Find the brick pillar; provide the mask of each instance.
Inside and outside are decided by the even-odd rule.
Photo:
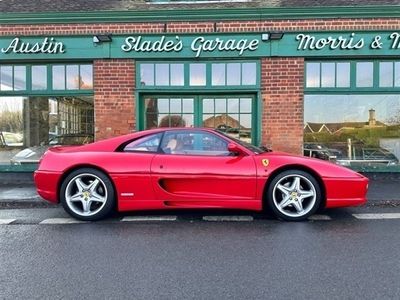
[[[135,85],[135,64],[133,60],[127,59],[113,59],[109,60],[94,60],[94,91],[95,139],[98,140],[132,132],[135,128],[135,97],[134,93]]]
[[[303,136],[304,84],[304,58],[266,58],[262,60],[262,72],[261,76],[263,109],[262,114],[262,144],[269,146],[276,151],[283,151],[296,154],[302,154]]]

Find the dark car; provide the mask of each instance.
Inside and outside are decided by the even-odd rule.
[[[41,157],[46,151],[50,146],[65,145],[78,145],[87,144],[93,142],[93,135],[83,134],[66,134],[64,135],[58,135],[53,137],[49,140],[48,145],[43,145],[26,148],[22,150],[12,157],[10,161],[12,165],[18,165],[32,163],[38,163]]]

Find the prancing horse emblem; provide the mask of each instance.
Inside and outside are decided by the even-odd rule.
[[[262,163],[264,167],[267,167],[269,164],[269,160],[267,159],[262,159]]]

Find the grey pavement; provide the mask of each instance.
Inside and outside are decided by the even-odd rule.
[[[49,204],[42,199],[37,193],[33,182],[31,174],[16,175],[8,177],[3,174],[0,177],[0,208],[9,207],[18,207],[16,206],[27,207],[48,206]],[[367,205],[381,205],[396,206],[400,205],[400,173],[374,173],[372,174],[366,174],[370,181],[369,191],[367,197],[368,201]]]

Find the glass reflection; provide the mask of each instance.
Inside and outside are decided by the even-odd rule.
[[[226,133],[231,136],[251,143],[251,124],[252,116],[251,112],[252,102],[251,98],[217,98],[213,99],[203,99],[203,127],[215,128]]]
[[[171,86],[184,86],[184,65],[182,64],[172,64],[170,65],[171,71]]]
[[[47,66],[32,66],[32,90],[46,90],[47,88]]]
[[[257,76],[256,75],[256,63],[242,63],[242,85],[255,85]]]
[[[350,63],[337,63],[336,66],[336,87],[350,87]]]
[[[52,81],[54,91],[55,90],[64,90],[65,88],[65,66],[63,65],[56,65],[52,67],[53,76]]]
[[[80,89],[93,89],[93,66],[91,65],[80,65]]]
[[[318,63],[307,63],[306,66],[306,86],[310,88],[315,87],[319,87],[320,85],[320,64]]]
[[[3,91],[12,91],[13,89],[13,82],[12,84],[13,78],[13,67],[11,66],[0,66],[0,90]]]
[[[24,66],[14,66],[14,90],[17,91],[26,90],[26,67]]]
[[[357,169],[369,167],[385,169],[389,169],[399,165],[400,153],[400,95],[307,95],[305,98],[304,151],[306,155],[328,160],[333,160],[342,165]]]
[[[379,86],[382,87],[392,87],[393,85],[393,62],[382,62],[380,63],[379,64]]]
[[[153,86],[154,84],[154,64],[141,64],[140,67],[140,82],[141,86]]]
[[[145,128],[148,129],[160,127],[190,127],[194,126],[193,104],[194,100],[193,98],[187,98],[183,99],[179,98],[152,98],[150,97],[145,99]]]
[[[335,85],[335,63],[322,63],[321,66],[321,87],[334,87]]]
[[[228,63],[227,66],[227,85],[239,85],[241,84],[241,80],[240,63]]]
[[[223,63],[220,63],[216,64],[212,64],[212,85],[215,86],[224,86],[225,84],[225,76],[226,78],[225,69],[225,65],[227,65]]]
[[[67,89],[79,89],[80,85],[80,80],[81,80],[79,76],[79,66],[77,65],[67,65],[66,68],[66,75],[67,85]]]
[[[88,143],[93,141],[94,127],[93,97],[0,97],[0,166],[8,166],[10,170],[22,168],[29,165],[31,169],[35,167],[42,154],[47,150],[49,146],[58,145],[72,145]]]
[[[372,87],[373,85],[373,63],[371,62],[358,62],[356,65],[356,86],[359,87]]]
[[[190,64],[190,85],[193,86],[205,86],[206,84],[206,64],[200,63],[196,63],[194,64]]]
[[[156,79],[155,84],[158,86],[168,86],[169,84],[170,79],[169,68],[169,64],[156,64],[155,67],[155,71]]]

